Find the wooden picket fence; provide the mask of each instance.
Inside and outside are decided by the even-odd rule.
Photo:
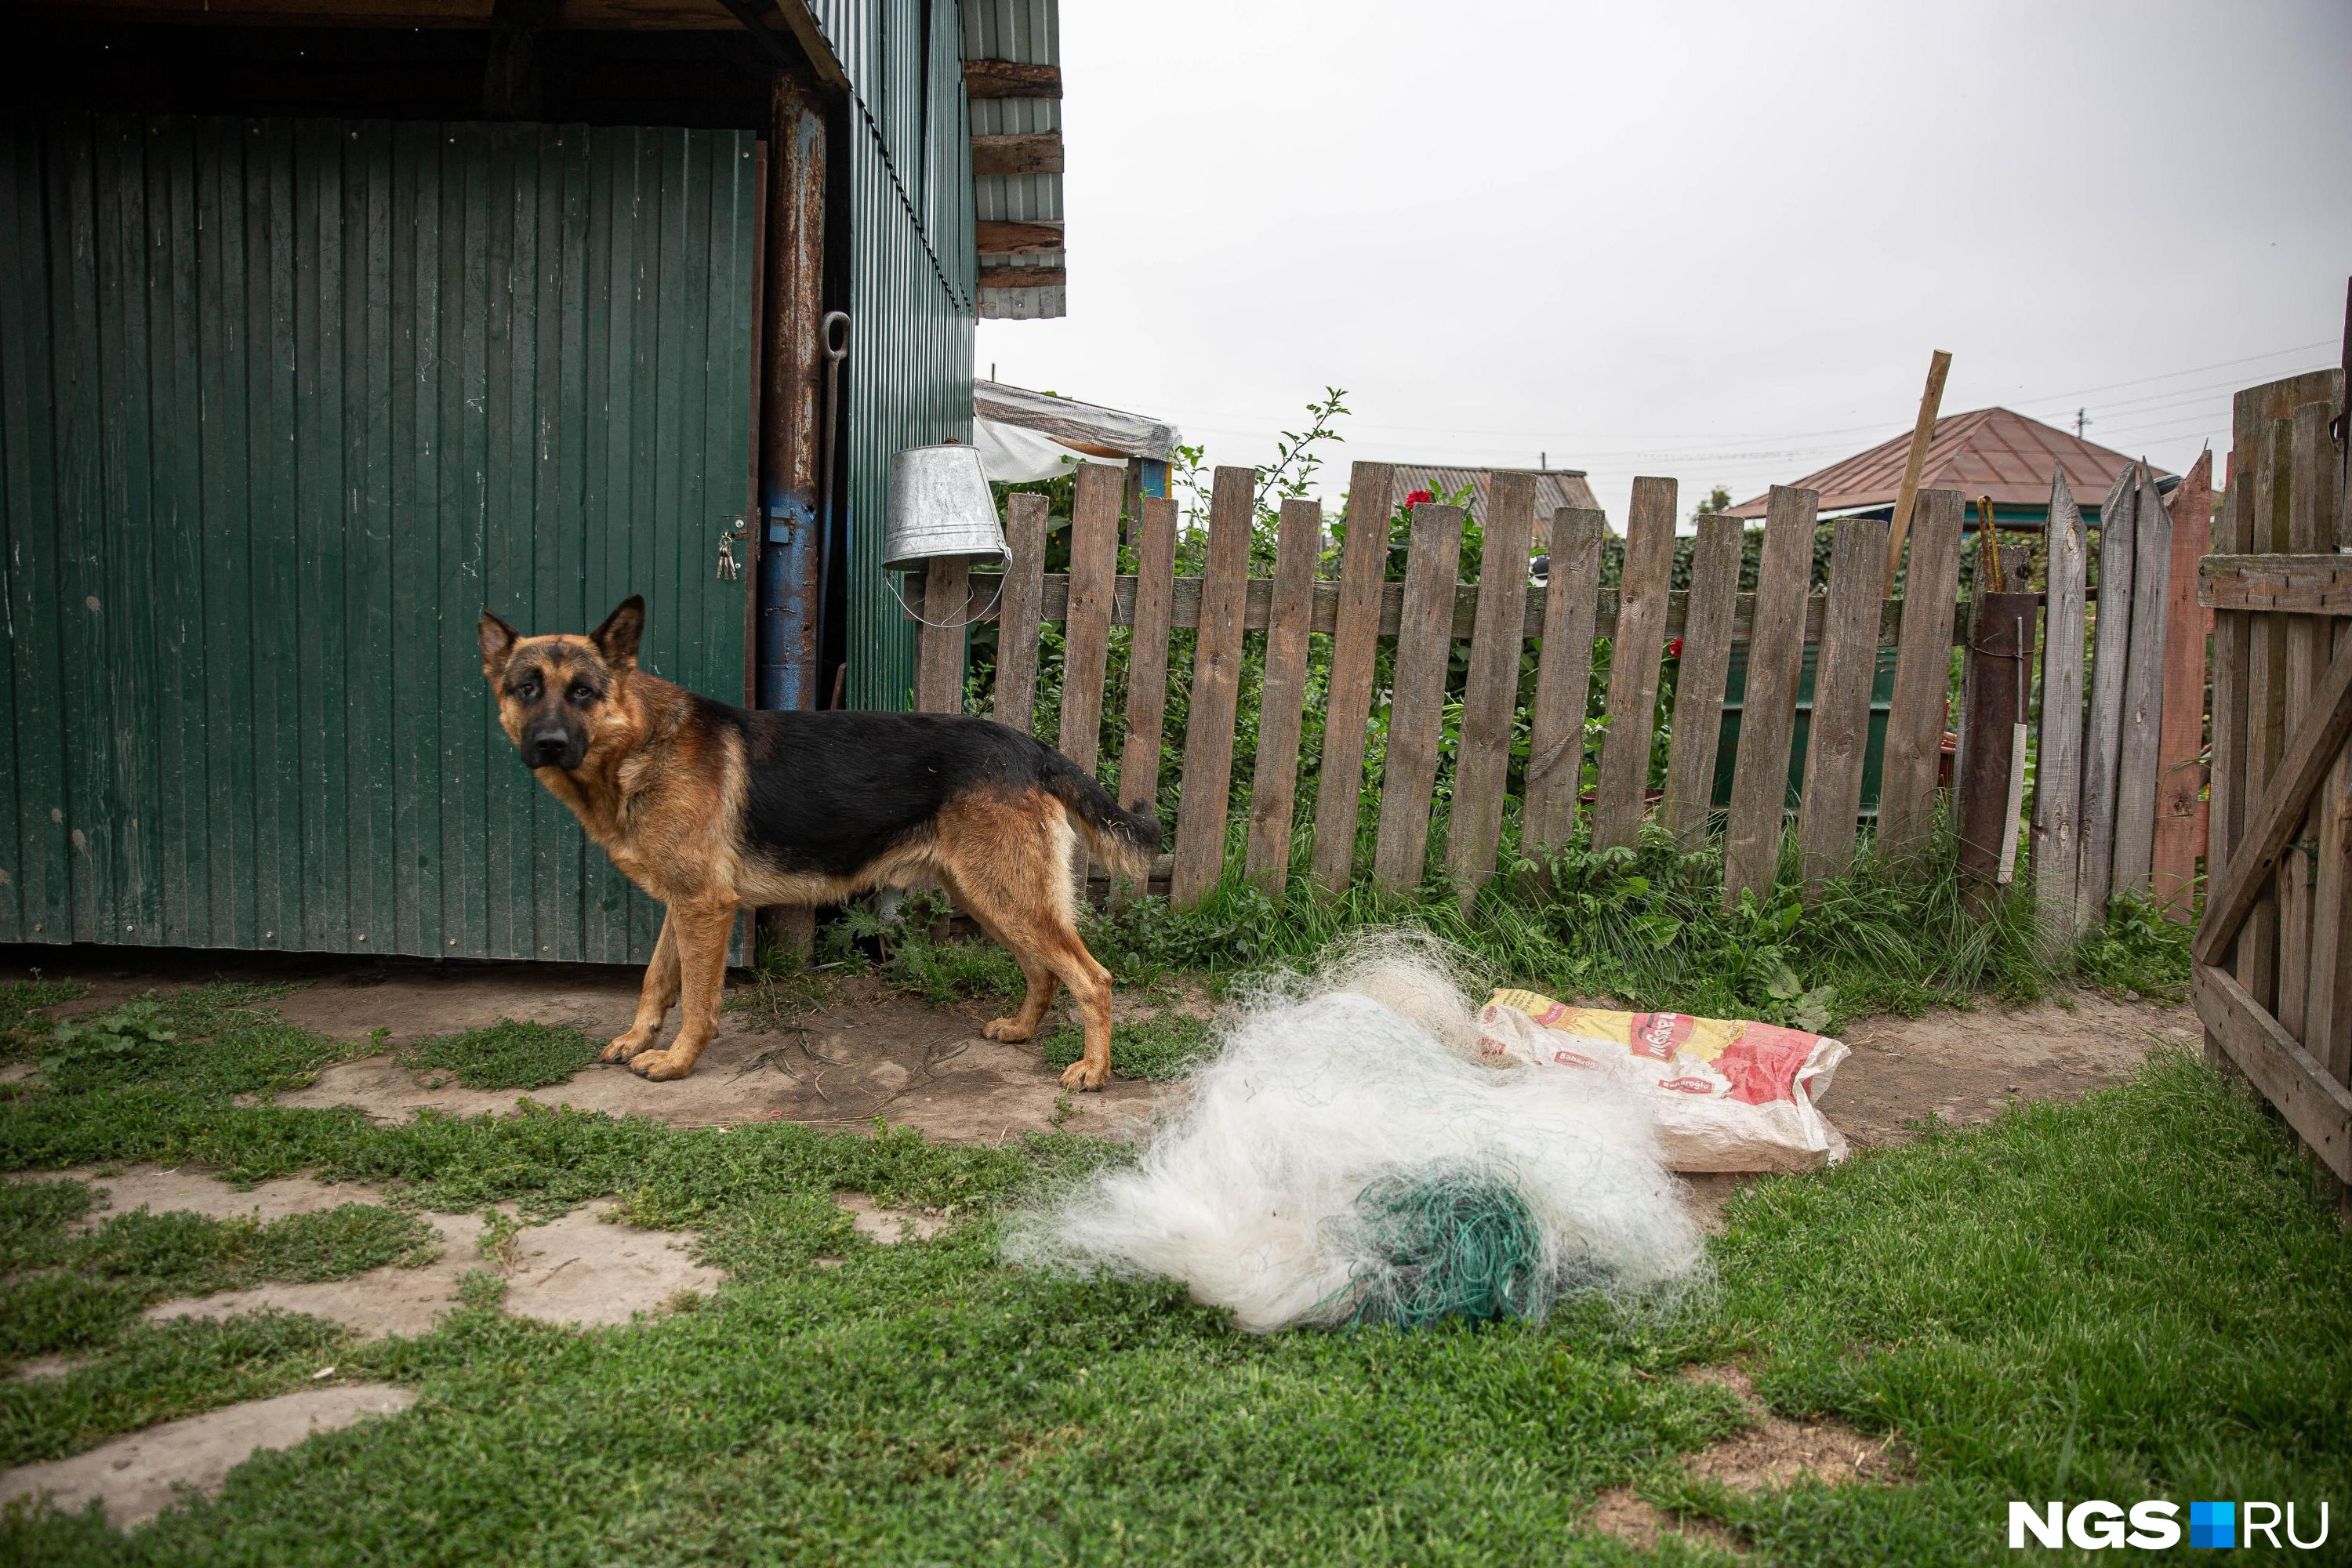
[[[2339,1182],[2352,1184],[2352,491],[2343,436],[2346,373],[2329,370],[2243,390],[2235,400],[2228,487],[2211,554],[2202,561],[2198,602],[2214,614],[2208,900],[2194,947],[2194,993],[2210,1058],[2236,1066],[2266,1097]]]
[[[1851,867],[1860,841],[1862,782],[1880,648],[1896,649],[1875,835],[1881,856],[1900,858],[1927,840],[1937,806],[1952,649],[1968,650],[1954,805],[1963,872],[1985,887],[2031,874],[2043,929],[2063,941],[2095,927],[2116,894],[2147,893],[2188,920],[2203,848],[2205,621],[2193,587],[2210,500],[2202,462],[2167,500],[2144,466],[2128,466],[2104,501],[2094,590],[2088,529],[2061,475],[2053,488],[2043,591],[2025,590],[2026,552],[2008,549],[2006,590],[1957,599],[1966,510],[1959,491],[1923,491],[1910,532],[1906,597],[1885,598],[1887,526],[1864,518],[1835,521],[1826,592],[1811,591],[1817,497],[1797,488],[1771,491],[1755,593],[1739,592],[1745,525],[1726,516],[1699,519],[1687,591],[1671,590],[1677,496],[1671,479],[1634,480],[1619,589],[1601,587],[1602,513],[1566,507],[1550,521],[1549,586],[1530,585],[1523,570],[1535,522],[1532,477],[1496,473],[1482,561],[1513,567],[1458,581],[1464,513],[1442,504],[1412,508],[1403,581],[1386,582],[1391,465],[1356,463],[1338,576],[1319,578],[1320,505],[1294,500],[1281,509],[1274,577],[1249,578],[1255,471],[1216,470],[1202,577],[1175,575],[1175,504],[1145,500],[1136,529],[1139,573],[1118,574],[1123,492],[1116,471],[1089,466],[1076,479],[1068,573],[1046,574],[1045,499],[1012,497],[1005,574],[967,574],[961,562],[935,562],[919,594],[919,709],[953,712],[963,702],[966,619],[999,622],[994,717],[1026,730],[1034,705],[1040,626],[1064,626],[1060,749],[1096,770],[1112,626],[1133,627],[1118,779],[1125,805],[1156,798],[1173,627],[1197,628],[1174,846],[1154,879],[1181,905],[1202,899],[1224,871],[1244,633],[1266,633],[1257,753],[1242,853],[1244,874],[1278,893],[1290,873],[1309,658],[1328,658],[1325,724],[1307,869],[1328,890],[1351,882],[1362,810],[1376,814],[1370,881],[1401,891],[1442,870],[1468,907],[1498,862],[1523,644],[1539,646],[1520,814],[1523,854],[1568,842],[1583,818],[1594,847],[1630,845],[1651,813],[1687,847],[1721,829],[1727,904],[1771,887],[1792,813],[1807,894]],[[1449,663],[1469,644],[1458,755],[1442,860],[1430,858]],[[1396,640],[1386,763],[1366,802],[1367,730],[1380,638]],[[1734,647],[1745,647],[1748,675],[1727,811],[1713,805],[1727,675]],[[1801,789],[1788,787],[1806,646],[1819,653]],[[2039,762],[2031,797],[2011,813],[2016,738],[2032,723]],[[1587,722],[1595,640],[1612,644],[1603,726]],[[1655,801],[1648,786],[1657,726],[1671,720],[1666,776]],[[1671,715],[1660,704],[1662,660],[1674,638],[1683,647]],[[1600,730],[1592,799],[1580,798],[1588,736]]]
[[[1325,721],[1307,870],[1327,890],[1354,879],[1378,640],[1397,643],[1385,764],[1371,797],[1376,826],[1370,879],[1388,890],[1416,887],[1428,872],[1449,663],[1456,643],[1469,644],[1459,749],[1441,868],[1467,907],[1497,868],[1523,644],[1539,644],[1519,841],[1528,852],[1568,841],[1579,822],[1594,640],[1613,642],[1589,828],[1595,847],[1632,844],[1645,816],[1665,645],[1683,644],[1659,821],[1691,846],[1709,831],[1722,709],[1732,648],[1746,645],[1748,680],[1725,834],[1725,901],[1773,883],[1789,810],[1790,755],[1805,646],[1820,647],[1797,826],[1808,887],[1843,872],[1854,858],[1872,691],[1881,647],[1897,648],[1877,826],[1882,853],[1899,854],[1925,841],[1934,820],[1952,648],[1966,637],[1966,607],[1956,600],[1964,506],[1958,491],[1923,494],[1913,531],[1909,598],[1884,599],[1887,529],[1876,521],[1837,521],[1827,593],[1811,592],[1817,496],[1797,488],[1772,491],[1756,593],[1739,592],[1744,524],[1727,517],[1701,519],[1688,591],[1670,591],[1677,498],[1672,479],[1637,479],[1628,517],[1622,587],[1601,587],[1602,513],[1567,507],[1550,520],[1549,585],[1532,586],[1525,568],[1536,522],[1533,477],[1497,471],[1484,531],[1482,581],[1456,580],[1465,514],[1444,504],[1412,508],[1403,581],[1385,582],[1393,466],[1356,463],[1338,576],[1319,579],[1320,505],[1294,500],[1281,509],[1274,576],[1249,578],[1255,471],[1223,467],[1214,473],[1203,576],[1174,575],[1177,515],[1172,501],[1145,500],[1136,531],[1139,573],[1117,574],[1122,493],[1118,472],[1090,466],[1077,473],[1067,574],[1045,573],[1045,507],[1040,496],[1013,496],[1006,523],[1011,561],[1003,577],[935,562],[920,591],[917,707],[951,712],[962,705],[965,636],[952,624],[992,614],[999,625],[994,717],[1026,730],[1035,694],[1039,626],[1064,626],[1060,749],[1095,770],[1111,626],[1133,627],[1118,788],[1130,806],[1157,795],[1171,628],[1198,628],[1168,891],[1180,905],[1202,899],[1224,871],[1244,633],[1266,633],[1257,752],[1242,857],[1247,877],[1277,893],[1289,877],[1309,657],[1328,658]]]

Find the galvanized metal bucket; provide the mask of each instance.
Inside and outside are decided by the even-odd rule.
[[[886,572],[922,568],[933,558],[947,556],[988,556],[1003,563],[1009,557],[1003,532],[976,447],[951,443],[907,448],[894,455],[889,471],[883,567]]]
[[[894,456],[889,472],[883,568],[886,585],[908,615],[927,625],[949,628],[991,618],[1004,589],[1002,577],[989,606],[964,621],[931,620],[908,607],[892,574],[924,570],[933,559],[992,557],[1000,566],[1009,562],[1009,552],[977,447],[953,443],[905,448]]]

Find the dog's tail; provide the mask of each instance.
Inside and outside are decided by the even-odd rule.
[[[1122,876],[1138,880],[1147,876],[1161,844],[1162,826],[1155,812],[1148,808],[1131,811],[1122,807],[1095,779],[1057,751],[1051,751],[1044,782],[1047,790],[1063,804],[1072,822],[1085,838],[1091,857]]]

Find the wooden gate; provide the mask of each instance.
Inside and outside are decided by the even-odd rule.
[[[528,630],[584,630],[631,591],[649,598],[646,667],[707,692],[743,689],[745,583],[714,574],[719,534],[747,506],[758,147],[751,133],[549,126],[77,117],[0,124],[0,573],[8,623],[0,704],[0,940],[620,961],[649,954],[659,919],[511,756],[485,694],[472,626],[485,604]]]
[[[2209,1056],[2236,1065],[2341,1181],[2352,1182],[2352,558],[2336,552],[2352,540],[2346,505],[2343,373],[2323,371],[2253,388],[2237,395],[2226,505],[2215,529],[2216,552],[2200,564],[2200,603],[2214,610],[2208,905],[2194,944],[2196,1004],[2206,1026]]]

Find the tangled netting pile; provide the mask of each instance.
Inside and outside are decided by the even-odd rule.
[[[1434,944],[1390,937],[1359,945],[1316,977],[1266,984],[1239,1005],[1218,1055],[1194,1075],[1189,1102],[1159,1128],[1135,1165],[1108,1168],[1013,1223],[1005,1253],[1024,1265],[1181,1279],[1201,1303],[1228,1308],[1248,1331],[1381,1321],[1413,1326],[1444,1318],[1539,1318],[1563,1293],[1591,1289],[1627,1301],[1685,1287],[1703,1267],[1702,1237],[1662,1163],[1646,1103],[1598,1073],[1548,1072],[1499,1061],[1481,1050],[1477,1012]]]

